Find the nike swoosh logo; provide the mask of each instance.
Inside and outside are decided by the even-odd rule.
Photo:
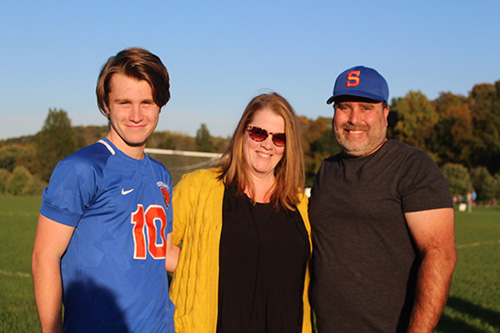
[[[126,190],[123,188],[122,187],[121,193],[122,195],[126,195],[132,192],[134,189]]]

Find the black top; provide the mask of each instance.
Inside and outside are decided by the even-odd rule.
[[[223,206],[223,222],[220,246],[220,257],[218,317],[217,332],[302,332],[303,304],[302,300],[306,267],[310,251],[308,237],[303,221],[298,210],[288,213],[274,209],[268,204],[255,204],[245,195],[235,197],[235,186],[231,186],[225,190]]]
[[[420,260],[406,223],[405,213],[453,206],[445,179],[437,166],[428,155],[399,141],[389,140],[377,151],[369,156],[358,158],[347,158],[341,154],[326,159],[321,166],[314,184],[310,201],[309,211],[314,247],[312,262],[311,303],[315,312],[319,332],[406,332],[414,296],[416,273]]]

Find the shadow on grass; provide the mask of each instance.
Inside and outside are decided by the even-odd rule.
[[[452,296],[448,300],[446,306],[471,317],[479,319],[481,322],[500,330],[500,313],[483,307],[457,297]],[[458,333],[465,332],[469,333],[484,332],[484,330],[470,325],[470,324],[462,320],[443,315],[440,320],[436,330],[443,332],[454,332]]]

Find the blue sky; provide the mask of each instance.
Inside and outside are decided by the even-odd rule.
[[[67,111],[73,125],[106,125],[106,119],[98,112],[95,95],[95,85],[100,68],[108,58],[126,47],[135,46],[145,47],[160,57],[170,72],[172,99],[163,110],[158,128],[194,135],[202,122],[206,124],[211,134],[223,136],[231,135],[244,108],[251,98],[262,92],[276,91],[289,100],[297,114],[315,119],[319,116],[332,116],[332,108],[324,103],[331,93],[335,78],[342,71],[358,64],[376,68],[389,81],[390,97],[402,97],[411,90],[419,90],[432,100],[444,91],[466,95],[476,83],[493,83],[500,80],[500,1],[427,1],[260,1],[137,1],[120,0],[52,1],[0,0],[0,139],[34,134],[41,129],[49,108],[60,108]]]

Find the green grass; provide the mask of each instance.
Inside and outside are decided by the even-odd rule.
[[[500,326],[500,206],[489,208],[475,208],[471,214],[464,212],[456,212],[456,236],[458,259],[453,278],[448,302],[438,327],[438,332],[465,332],[469,333],[480,332],[500,332]]]
[[[438,326],[437,332],[500,332],[500,249],[500,206],[492,208],[475,208],[471,214],[456,211],[456,236],[458,260],[446,309]],[[22,197],[0,196],[0,332],[40,332],[33,293],[30,263],[38,213],[41,197]]]
[[[36,227],[36,222],[41,201],[41,197],[22,197],[0,196],[0,332],[36,332],[40,331],[34,298],[31,271],[31,255]]]

